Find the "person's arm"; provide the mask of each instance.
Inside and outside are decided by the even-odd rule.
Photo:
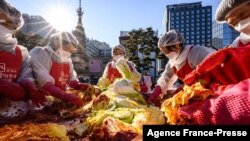
[[[45,91],[41,89],[36,86],[35,80],[33,77],[31,63],[31,57],[29,54],[27,49],[21,46],[19,46],[21,50],[22,54],[23,61],[22,65],[21,72],[18,78],[18,83],[19,81],[20,86],[22,86],[27,94],[28,94],[28,98],[30,98],[34,104],[38,107],[45,104],[46,100],[45,96],[49,94]]]
[[[250,68],[249,61],[250,53],[250,48],[246,47],[243,47],[239,48],[226,48],[222,49],[211,55],[200,64],[199,64],[195,70],[186,76],[184,80],[185,84],[190,85],[191,85],[197,82],[202,82],[204,86],[210,87],[215,86],[215,84],[223,85],[234,84],[242,80],[246,79],[250,77]]]
[[[42,88],[47,91],[48,91],[50,95],[57,98],[63,100],[61,101],[69,102],[76,105],[81,106],[83,105],[83,102],[79,96],[73,94],[67,93],[61,89],[50,82],[47,82]]]
[[[77,96],[72,94],[68,94],[64,91],[58,87],[54,85],[55,81],[53,77],[50,74],[50,70],[52,65],[52,61],[51,58],[45,49],[41,48],[33,48],[30,53],[32,58],[31,57],[32,61],[31,62],[36,80],[41,88],[49,93],[49,95],[53,96],[67,102],[70,102],[77,105],[82,105],[83,103],[83,101]]]
[[[168,89],[173,85],[178,78],[176,74],[174,73],[172,67],[171,69],[169,64],[167,64],[164,71],[160,77],[157,81],[157,82],[156,86],[160,86],[161,89],[163,94],[166,94]]]
[[[20,82],[24,80],[28,80],[33,82],[36,80],[33,77],[31,65],[31,58],[27,49],[28,48],[26,48],[22,46],[18,46],[20,49],[22,53],[22,65],[21,70],[18,77],[17,82]]]
[[[39,86],[41,87],[48,82],[51,82],[53,85],[55,82],[54,78],[50,75],[50,70],[52,66],[52,62],[51,58],[45,49],[40,47],[36,47],[30,51],[31,59],[31,63],[34,75],[35,78]]]
[[[74,69],[73,64],[71,58],[70,61],[70,81],[69,85],[72,89],[73,88],[77,90],[81,90],[84,91],[88,89],[89,88],[94,88],[95,90],[95,94],[98,95],[100,94],[101,90],[98,88],[94,86],[87,83],[83,83],[78,80],[77,75]]]
[[[27,95],[24,89],[17,83],[11,82],[7,80],[4,80],[0,79],[0,95],[8,98],[13,101],[17,101],[24,100],[27,96]]]
[[[214,50],[214,49],[202,46],[197,46],[199,45],[195,46],[191,49],[189,54],[188,57],[188,62],[192,69],[196,69],[197,66],[205,59],[212,54],[216,52],[216,50]]]
[[[168,89],[170,89],[168,88],[174,84],[174,83],[178,78],[177,76],[170,67],[170,66],[171,65],[167,64],[164,71],[160,77],[157,81],[157,83],[150,96],[147,101],[149,103],[151,103],[157,106],[160,106],[162,97],[163,97],[165,93],[166,94]]]

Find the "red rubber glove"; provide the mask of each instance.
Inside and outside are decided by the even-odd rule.
[[[65,92],[56,86],[54,85],[50,82],[46,83],[43,87],[43,89],[49,92],[51,96],[53,96],[62,100],[63,101],[72,103],[76,105],[81,106],[83,105],[83,102],[80,97],[77,96],[72,94],[69,94]]]
[[[195,70],[186,76],[184,80],[184,83],[190,85],[196,83],[197,81],[201,81],[206,85],[224,85],[235,84],[250,77],[250,64],[248,60],[249,60],[250,56],[250,47],[241,47],[237,48],[225,48],[215,53],[210,56],[199,65],[197,66],[196,70]]]
[[[5,80],[0,80],[0,94],[3,95],[13,101],[17,101],[24,100],[26,96],[26,92],[25,91],[19,84]]]
[[[142,94],[146,94],[148,90],[147,86],[143,83],[140,84],[141,92]]]
[[[71,81],[69,85],[70,87],[75,89],[78,90],[86,90],[89,86],[89,84],[79,82],[75,80],[76,81]]]
[[[212,98],[206,100],[202,102],[195,102],[185,106],[179,109],[178,114],[183,117],[194,122],[196,124],[246,124],[250,125],[250,78],[249,78],[237,84],[228,85],[223,91],[220,91],[219,96]]]
[[[153,91],[150,95],[150,96],[147,101],[147,103],[151,104],[155,104],[154,105],[159,107],[161,103],[161,99],[160,95],[162,92],[161,87],[160,86],[156,86],[153,90]]]
[[[83,90],[84,91],[88,89],[89,87],[90,89],[93,88],[95,89],[94,93],[95,91],[95,95],[99,95],[101,92],[100,88],[93,86],[95,85],[90,85],[86,83],[82,83],[77,81],[71,81],[69,86],[72,88],[76,89],[77,90]]]
[[[37,86],[35,85],[36,84],[28,80],[25,80],[20,83],[20,84],[26,91],[29,95],[29,97],[32,101],[34,105],[38,107],[43,106],[44,106],[47,101],[45,96],[50,94],[46,91],[42,89],[37,88]]]

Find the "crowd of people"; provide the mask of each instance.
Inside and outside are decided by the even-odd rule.
[[[163,95],[173,95],[177,92],[167,93],[177,80],[183,81],[185,85],[191,85],[197,82],[201,82],[208,89],[212,90],[217,96],[198,103],[194,102],[181,108],[179,112],[193,120],[198,124],[250,124],[250,65],[248,61],[250,57],[250,0],[222,0],[216,12],[216,20],[219,22],[225,22],[236,30],[240,32],[240,35],[230,46],[217,51],[211,48],[194,45],[185,45],[185,40],[182,34],[174,29],[163,34],[158,41],[158,46],[160,50],[169,60],[156,85],[153,86],[152,78],[146,70],[142,76],[137,70],[135,64],[127,59],[125,47],[121,45],[117,45],[112,48],[112,60],[106,66],[102,76],[99,80],[97,85],[101,91],[106,89],[118,78],[126,78],[132,81],[141,82],[141,93],[150,95],[146,102],[160,107]],[[51,96],[66,102],[69,102],[78,106],[83,105],[83,101],[77,96],[65,92],[69,87],[79,90],[86,90],[90,84],[79,81],[76,73],[73,68],[73,64],[71,58],[71,54],[76,51],[78,44],[76,37],[72,34],[68,32],[59,32],[52,35],[47,46],[43,47],[35,47],[30,52],[24,47],[18,44],[18,40],[12,35],[22,27],[23,21],[21,12],[4,0],[0,0],[0,101],[9,103],[0,113],[1,123],[5,119],[14,118],[24,115],[33,108],[41,108],[47,104],[46,96]],[[183,87],[179,86],[180,90]]]
[[[75,51],[78,45],[78,42],[75,36],[68,32],[59,32],[52,35],[47,46],[43,47],[35,47],[29,53],[26,47],[17,44],[18,42],[14,35],[23,25],[23,20],[21,12],[5,0],[0,0],[0,62],[1,66],[0,79],[0,97],[1,103],[5,103],[4,107],[1,107],[0,117],[1,122],[22,116],[23,116],[30,111],[41,108],[48,104],[46,96],[51,96],[66,102],[69,102],[78,106],[83,105],[83,101],[78,96],[71,94],[65,92],[70,87],[79,90],[84,90],[88,88],[89,84],[79,82],[76,73],[73,68],[73,64],[70,58],[71,54]]]

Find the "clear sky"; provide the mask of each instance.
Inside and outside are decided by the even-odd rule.
[[[159,30],[159,34],[163,33],[163,26],[162,22],[166,5],[173,4],[185,3],[202,1],[202,6],[212,5],[212,14],[214,20],[215,11],[219,4],[220,0],[82,0],[82,7],[84,11],[83,20],[83,24],[87,37],[99,40],[107,43],[111,46],[119,43],[118,37],[119,37],[121,31],[129,31],[133,29],[137,29],[142,28],[151,27],[155,30]],[[39,15],[45,18],[50,22],[54,23],[53,25],[62,27],[66,30],[72,30],[75,28],[77,21],[76,10],[79,4],[78,0],[9,0],[9,2],[19,9],[22,13],[26,13],[30,15]]]

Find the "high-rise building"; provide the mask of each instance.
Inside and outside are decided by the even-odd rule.
[[[109,45],[107,43],[98,41],[98,40],[86,38],[86,54],[90,57],[99,57],[97,56],[105,57],[109,57],[110,59],[111,55],[111,49]]]
[[[229,26],[228,24],[224,23],[218,23],[215,21],[213,21],[212,36],[212,43],[213,47],[217,48],[218,49],[223,48],[232,43],[240,33]]]
[[[41,16],[37,16],[31,15],[31,16],[27,14],[23,14],[24,24],[22,28],[22,32],[30,35],[38,35],[44,38],[49,38],[51,34],[56,33],[56,29]]]
[[[168,5],[166,7],[165,13],[163,21],[164,21],[164,26],[165,32],[166,32],[172,29],[176,29],[178,31],[182,33],[185,39],[185,44],[191,44],[195,45],[197,44],[207,46],[211,46],[212,36],[212,6],[202,6],[201,2],[197,2],[193,3],[184,3],[180,4]]]

